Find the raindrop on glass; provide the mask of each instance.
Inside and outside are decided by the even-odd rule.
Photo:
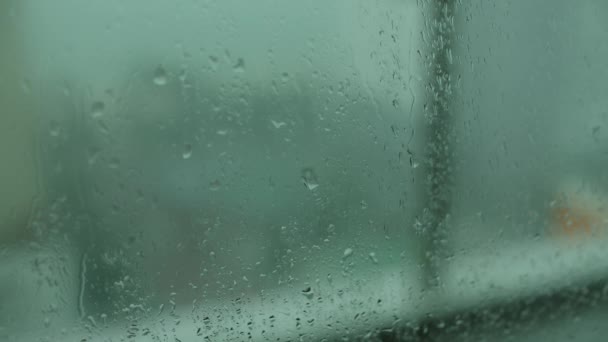
[[[306,288],[302,290],[302,293],[306,298],[311,299],[313,298],[314,294],[311,287],[306,287]]]
[[[366,210],[368,207],[368,205],[366,201],[365,200],[361,200],[360,202],[360,206],[362,210]]]
[[[353,253],[353,249],[351,248],[346,248],[343,253],[343,257],[346,258],[350,257]]]
[[[316,189],[319,185],[315,171],[311,168],[306,168],[302,169],[301,174],[302,181],[308,190],[312,190]]]
[[[368,256],[369,256],[369,257],[372,262],[372,263],[377,264],[378,264],[378,260],[375,253],[374,252],[370,252]]]
[[[192,145],[188,143],[184,145],[184,150],[182,154],[182,158],[185,159],[190,159],[192,155]]]
[[[216,70],[218,66],[219,62],[219,59],[215,56],[209,56],[209,62],[212,69]]]
[[[217,179],[209,183],[209,190],[214,191],[215,191],[219,190],[221,186],[221,182]]]
[[[243,58],[239,58],[234,66],[234,71],[237,72],[243,72],[245,69],[245,63]]]
[[[103,102],[99,101],[95,102],[94,102],[91,107],[91,116],[94,118],[98,118],[104,115],[105,108],[105,104]]]
[[[49,134],[54,137],[56,137],[60,135],[60,126],[58,122],[54,120],[51,120],[49,124]]]
[[[155,71],[153,81],[155,85],[159,86],[163,86],[167,84],[167,73],[165,69],[161,66],[159,66]]]
[[[281,121],[282,122],[278,122],[274,120],[271,120],[272,125],[276,128],[278,129],[286,125],[286,123]]]

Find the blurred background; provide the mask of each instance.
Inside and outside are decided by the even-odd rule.
[[[140,340],[360,340],[401,341],[569,339],[601,341],[606,291],[606,159],[604,125],[608,115],[605,94],[608,25],[602,19],[608,7],[600,1],[519,1],[491,4],[481,1],[256,1],[93,1],[60,0],[46,3],[10,0],[0,3],[0,105],[0,336],[8,341],[54,341],[67,339],[93,341]]]

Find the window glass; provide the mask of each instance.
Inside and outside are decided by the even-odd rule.
[[[61,0],[44,2],[4,0],[0,7],[0,341],[35,341],[472,341],[602,340],[605,331],[608,179],[605,175],[608,59],[606,5],[600,1],[539,1],[365,0],[307,1],[262,0],[92,1]]]
[[[13,204],[24,208],[18,224],[7,220],[3,289],[2,335],[14,339],[47,336],[51,340],[74,336],[88,341],[106,338],[233,339],[308,339],[365,334],[394,320],[422,286],[420,266],[423,251],[414,224],[425,177],[417,170],[423,159],[421,110],[424,100],[421,36],[422,11],[414,2],[316,1],[179,1],[171,4],[158,1],[100,1],[88,3],[65,0],[46,3],[11,2],[3,6],[3,17],[10,18],[4,40],[14,59],[2,66],[14,73],[3,83],[23,107],[15,107],[6,120],[28,117],[27,137],[5,138],[7,146],[20,146],[9,157],[27,156],[28,199]],[[3,176],[8,184],[18,177],[16,168]],[[25,297],[28,305],[16,305]]]

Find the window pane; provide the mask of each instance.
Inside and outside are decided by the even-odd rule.
[[[457,7],[456,73],[457,91],[453,98],[454,185],[449,224],[446,233],[452,258],[444,263],[443,284],[448,289],[446,305],[456,312],[474,312],[452,320],[453,331],[444,340],[538,341],[543,340],[565,341],[570,340],[602,341],[606,329],[599,323],[606,312],[598,307],[605,306],[606,254],[606,167],[604,126],[606,122],[605,80],[608,72],[606,65],[608,50],[601,42],[607,37],[608,29],[604,18],[608,7],[601,1],[556,1],[487,3],[483,1],[472,1]]]
[[[608,29],[602,17],[608,7],[599,1],[501,2],[435,0],[241,1],[64,1],[42,2],[8,0],[0,3],[0,230],[0,341],[177,341],[490,340],[601,340],[606,293],[606,177],[604,173],[606,102],[604,94],[608,49],[603,45]]]
[[[3,208],[11,208],[3,222],[2,302],[0,335],[10,340],[123,338],[185,340],[207,338],[224,340],[309,339],[362,335],[413,314],[409,304],[415,301],[424,282],[421,234],[415,218],[422,208],[424,139],[422,108],[424,100],[421,42],[422,10],[414,2],[318,1],[179,1],[171,4],[159,1],[97,1],[87,3],[65,0],[44,3],[11,1],[2,6],[2,43],[12,53],[1,67],[13,73],[3,79],[10,111],[2,117],[23,132],[3,139],[10,168],[1,179],[25,198],[3,198]]]

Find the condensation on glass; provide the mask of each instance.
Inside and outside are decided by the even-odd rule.
[[[43,2],[9,0],[0,5],[0,341],[242,341],[329,340],[409,341],[586,339],[593,342],[604,334],[606,247],[608,189],[604,175],[607,108],[604,85],[608,75],[608,26],[603,19],[608,9],[601,1],[500,2],[435,0],[321,1],[90,1],[63,0]]]

